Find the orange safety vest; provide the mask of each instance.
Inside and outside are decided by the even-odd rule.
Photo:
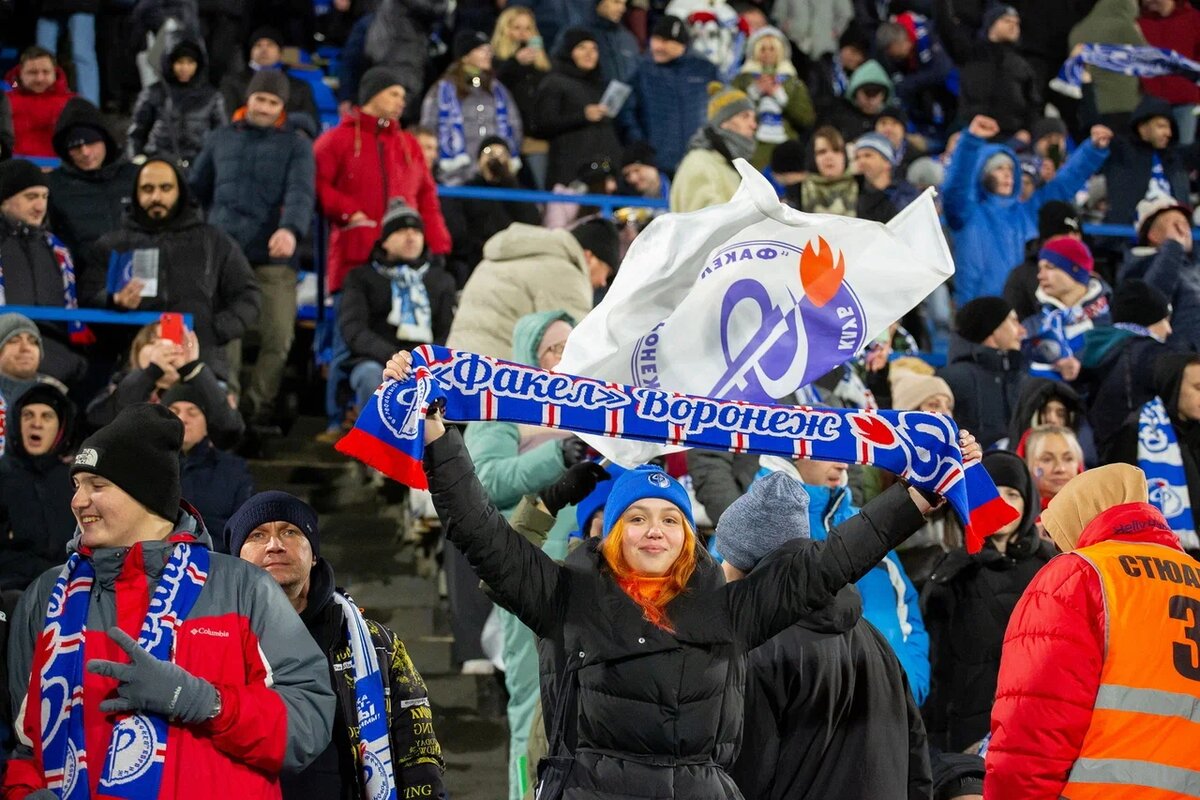
[[[1171,800],[1200,797],[1200,563],[1181,552],[1162,545],[1108,541],[1074,551],[1092,565],[1100,576],[1106,612],[1106,650],[1092,719],[1062,795],[1066,800]]]

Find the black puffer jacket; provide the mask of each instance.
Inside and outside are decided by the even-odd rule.
[[[994,118],[999,125],[1003,136],[1010,136],[1020,130],[1029,130],[1041,113],[1041,93],[1037,77],[1030,65],[1020,54],[1015,44],[990,42],[980,38],[972,48],[972,55],[960,69],[960,120],[969,121],[976,115],[981,114]]]
[[[843,587],[830,607],[814,612],[751,652],[749,660],[744,737],[738,758],[731,773],[745,797],[760,800],[827,800],[831,798],[869,798],[873,800],[926,800],[930,796],[931,774],[925,728],[912,697],[903,668],[886,639],[862,615],[862,601],[855,587]]]
[[[988,539],[980,553],[969,555],[963,549],[948,552],[934,570],[922,594],[922,614],[930,637],[931,691],[922,709],[932,747],[950,751],[962,751],[988,734],[1005,630],[1015,605],[1040,568],[1056,554],[1054,546],[1040,538],[1033,524],[1041,510],[1037,490],[1021,459],[1008,451],[992,451],[984,455],[984,462],[994,459],[1008,460],[1005,470],[1024,477],[1025,485],[1017,487],[1026,501],[1020,526],[1002,554]]]
[[[43,227],[30,227],[0,212],[0,264],[3,270],[4,296],[6,305],[31,305],[63,308],[65,304],[63,271],[59,268],[48,231]],[[42,359],[40,371],[68,384],[79,378],[87,367],[83,357],[69,349],[69,338],[65,323],[39,322],[38,327],[42,335]],[[81,305],[85,305],[82,294],[77,296]]]
[[[452,430],[426,448],[425,465],[435,505],[449,540],[459,547],[504,604],[558,653],[559,663],[577,665],[578,702],[574,721],[566,722],[567,744],[573,754],[563,800],[604,800],[614,798],[686,798],[690,800],[739,800],[743,796],[727,773],[737,752],[742,729],[745,654],[813,611],[832,603],[836,592],[868,571],[890,549],[921,526],[923,519],[902,487],[893,487],[823,543],[798,542],[783,546],[747,578],[725,587],[719,570],[703,549],[697,548],[697,565],[688,590],[665,608],[676,633],[669,633],[644,620],[642,610],[617,585],[594,540],[560,566],[510,527],[480,486],[459,434]]]
[[[540,84],[530,133],[549,142],[549,164],[547,172],[547,186],[566,185],[575,180],[580,168],[593,160],[614,162],[620,156],[621,148],[612,119],[606,117],[598,122],[588,122],[584,112],[585,106],[599,103],[606,87],[599,67],[585,73],[573,64],[568,57],[554,59],[554,69]]]
[[[98,109],[83,98],[75,97],[68,101],[55,127],[53,146],[62,164],[47,176],[50,187],[49,213],[51,227],[73,253],[78,281],[84,273],[95,269],[104,270],[105,265],[90,262],[92,245],[104,234],[119,228],[130,199],[137,168],[123,157],[123,152],[108,130]],[[105,161],[99,169],[87,172],[78,169],[71,161],[66,145],[66,136],[73,127],[83,124],[103,132],[106,151]]]
[[[185,454],[180,454],[181,495],[200,513],[206,527],[213,531],[216,551],[228,553],[229,542],[224,536],[226,521],[254,494],[254,483],[246,460],[233,453],[220,450],[207,437]]]
[[[1017,406],[1022,385],[1028,377],[1023,357],[1019,351],[1003,351],[970,342],[955,334],[951,337],[948,362],[937,374],[951,386],[955,400],[955,419],[961,427],[969,430],[975,435],[982,447],[986,449],[1007,435],[1009,423]]]
[[[106,235],[96,244],[101,262],[107,264],[111,253],[148,249],[159,251],[157,297],[143,297],[138,310],[171,311],[194,315],[193,328],[199,340],[202,359],[224,380],[228,375],[224,344],[241,337],[258,314],[261,304],[261,293],[251,267],[237,245],[227,234],[203,222],[198,211],[191,205],[186,182],[176,168],[180,192],[179,200],[168,218],[161,222],[152,221],[135,201],[122,229]],[[101,308],[110,304],[103,275],[100,280],[80,287],[80,295]]]
[[[534,120],[538,101],[540,85],[548,73],[531,64],[523,65],[514,57],[507,59],[496,59],[494,66],[496,77],[509,91],[520,112],[522,120]],[[529,135],[537,136],[536,131],[530,130]]]
[[[131,159],[139,154],[177,157],[186,164],[193,160],[200,151],[208,134],[229,121],[221,94],[208,82],[203,43],[183,38],[164,53],[162,59],[162,80],[142,90],[137,99],[132,115],[126,148],[127,154]],[[185,85],[180,85],[171,68],[173,57],[185,44],[198,49],[201,55],[195,76]]]
[[[75,407],[56,387],[40,383],[28,390],[8,407],[7,418],[9,427],[6,451],[0,462],[0,590],[23,590],[41,573],[62,562],[76,526],[70,504],[73,493],[67,464],[63,459],[71,448]],[[58,438],[48,453],[33,457],[26,450],[20,428],[21,413],[26,406],[36,403],[49,405],[57,410],[60,422]]]

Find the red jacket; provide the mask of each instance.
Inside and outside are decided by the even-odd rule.
[[[1006,632],[991,723],[992,737],[986,760],[985,800],[1059,800],[1090,724],[1105,656],[1106,618],[1100,576],[1082,556],[1067,554],[1056,557],[1040,570],[1016,606]],[[1080,537],[1079,548],[1110,540],[1163,545],[1183,552],[1178,540],[1156,507],[1139,503],[1116,506],[1105,511],[1089,524]]]
[[[14,155],[21,156],[57,157],[52,141],[55,126],[67,102],[75,94],[68,89],[66,74],[61,67],[56,67],[56,81],[48,90],[40,94],[33,94],[20,87],[18,79],[21,65],[16,65],[6,74],[5,79],[13,88],[8,94],[12,110],[14,133]]]
[[[171,724],[160,796],[183,800],[210,798],[218,792],[239,800],[279,800],[281,793],[278,777],[282,768],[297,770],[308,764],[329,742],[335,705],[326,660],[273,580],[252,565],[227,555],[211,553],[208,582],[176,634],[176,664],[217,686],[223,707],[218,718],[197,726]],[[148,608],[150,589],[158,580],[174,541],[196,538],[190,513],[180,517],[186,524],[167,542],[141,542],[126,550],[98,550],[90,557],[96,570],[96,583],[88,613],[85,659],[129,660],[105,632],[114,624],[137,638]],[[59,570],[44,573],[26,592],[15,611],[10,636],[10,665],[14,665],[13,683],[28,675],[28,690],[15,720],[20,742],[16,757],[8,761],[3,787],[4,800],[19,800],[45,786],[41,757],[42,708],[38,676],[49,655],[50,634],[43,629],[48,599]],[[83,682],[85,744],[89,759],[91,797],[101,800],[108,796],[96,792],[116,715],[100,712],[99,702],[115,695],[117,681],[85,671]],[[198,536],[209,547],[212,541],[203,531]]]
[[[1144,14],[1138,17],[1138,23],[1148,43],[1156,47],[1173,50],[1185,57],[1194,60],[1200,60],[1200,12],[1185,0],[1176,0],[1175,9],[1172,14],[1166,17]],[[1161,98],[1172,105],[1200,103],[1200,86],[1180,74],[1161,77],[1141,79],[1145,93]]]
[[[370,253],[380,234],[379,226],[390,198],[401,197],[421,215],[427,243],[432,254],[448,254],[451,249],[451,238],[441,212],[434,182],[416,138],[400,129],[396,123],[380,120],[355,109],[334,128],[321,135],[314,144],[318,201],[332,227],[326,266],[329,291],[338,291],[347,273],[368,261]],[[363,211],[375,224],[348,225],[350,217],[357,211]]]

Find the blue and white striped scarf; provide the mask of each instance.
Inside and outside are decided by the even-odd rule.
[[[1181,449],[1164,403],[1158,396],[1143,406],[1139,416],[1138,439],[1138,465],[1146,475],[1150,502],[1162,512],[1169,526],[1176,534],[1185,548],[1194,549],[1200,546],[1200,540],[1197,536]]]
[[[358,740],[355,744],[361,755],[362,778],[366,797],[372,800],[397,800],[397,793],[390,740],[390,731],[387,709],[387,693],[386,684],[366,621],[355,604],[341,593],[334,591],[333,599],[343,612],[351,652],[354,675]]]
[[[48,603],[44,630],[51,636],[50,653],[38,677],[41,702],[41,724],[42,764],[48,788],[64,800],[85,800],[91,796],[85,738],[83,682],[88,610],[96,572],[86,555],[73,553],[58,576]],[[114,725],[99,784],[102,795],[130,800],[149,800],[159,797],[168,745],[169,721],[160,715],[144,713],[125,716]],[[209,549],[195,542],[177,543],[151,598],[148,611],[138,638],[138,645],[160,660],[173,660],[176,629],[185,621],[208,579]]]
[[[423,279],[430,267],[429,262],[416,267],[405,264],[390,266],[373,261],[373,268],[390,281],[392,302],[387,322],[397,328],[396,340],[427,344],[433,342],[431,302]]]
[[[1082,98],[1083,73],[1085,64],[1129,76],[1147,78],[1177,74],[1200,83],[1200,64],[1172,50],[1147,46],[1107,44],[1085,44],[1080,54],[1070,57],[1065,61],[1056,77],[1050,81],[1050,88],[1060,93],[1076,99]]]
[[[66,245],[51,232],[45,231],[43,234],[46,245],[51,248],[53,256],[61,274],[63,286],[63,309],[78,309],[75,271],[71,255]],[[68,322],[68,331],[72,343],[86,345],[94,342],[94,335],[83,323],[76,321]],[[7,304],[3,263],[0,259],[0,307]]]
[[[439,167],[444,175],[449,175],[461,170],[473,163],[474,155],[467,152],[462,107],[453,81],[443,80],[437,84],[437,94]],[[509,117],[508,104],[505,91],[500,82],[492,79],[492,93],[496,125],[495,133],[508,143],[509,152],[515,155],[519,151]]]

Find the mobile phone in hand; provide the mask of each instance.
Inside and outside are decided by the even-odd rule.
[[[172,312],[162,313],[160,320],[160,337],[170,341],[181,347],[184,347],[185,329],[183,318],[181,314]]]

